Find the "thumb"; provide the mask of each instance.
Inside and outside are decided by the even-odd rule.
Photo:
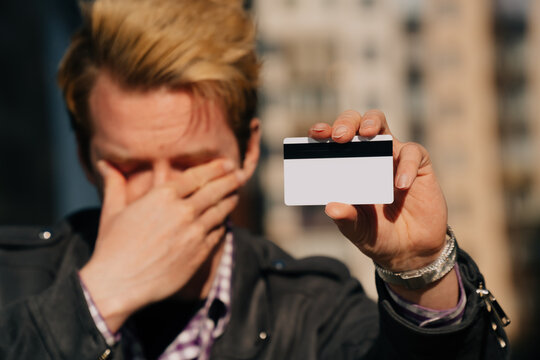
[[[354,206],[342,203],[332,202],[327,204],[325,208],[325,212],[336,224],[341,232],[352,241],[356,237],[355,234],[357,226],[358,215],[357,210]]]
[[[106,161],[100,160],[97,164],[98,170],[102,177],[103,186],[102,191],[103,200],[102,207],[102,212],[101,216],[102,220],[107,219],[115,215],[124,209],[126,205],[126,183],[123,175]]]

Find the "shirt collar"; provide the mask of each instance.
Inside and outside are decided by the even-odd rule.
[[[209,357],[210,351],[213,343],[216,338],[223,334],[230,318],[232,283],[232,273],[234,261],[234,255],[233,236],[232,231],[228,231],[225,236],[224,243],[224,250],[205,304],[195,315],[184,329],[172,343],[167,348],[162,356],[160,356],[160,360],[169,359],[183,359],[192,358],[205,359]]]

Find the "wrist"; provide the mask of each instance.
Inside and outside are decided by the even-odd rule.
[[[116,333],[122,326],[132,313],[136,310],[136,306],[131,306],[129,300],[125,295],[130,293],[111,283],[110,278],[104,273],[94,270],[90,263],[88,264],[79,271],[79,277],[85,289],[89,293],[94,304],[98,311],[100,316],[105,322],[108,328],[112,333]]]
[[[428,264],[419,268],[414,268],[409,270],[395,271],[385,268],[374,262],[378,274],[386,283],[414,290],[422,288],[441,279],[452,270],[456,262],[457,250],[456,240],[454,234],[449,226],[447,228],[447,239],[442,250],[436,259]]]
[[[447,310],[456,306],[459,301],[460,287],[455,266],[450,272],[440,279],[419,289],[410,289],[399,285],[395,285],[387,283],[387,285],[393,292],[397,294],[403,299],[411,303],[433,310]]]

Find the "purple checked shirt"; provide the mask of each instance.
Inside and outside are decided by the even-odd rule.
[[[230,319],[232,271],[234,260],[233,234],[229,231],[226,235],[223,254],[214,280],[207,299],[203,307],[197,312],[184,329],[166,349],[164,353],[160,356],[158,360],[190,360],[197,359],[204,360],[209,358],[211,349],[215,339],[223,333]],[[456,266],[460,290],[459,303],[455,308],[441,311],[424,308],[409,302],[401,298],[388,287],[389,292],[398,313],[419,326],[425,326],[438,327],[458,323],[462,318],[466,302],[466,297],[457,265]],[[122,329],[118,334],[112,334],[94,303],[88,290],[81,281],[82,288],[92,317],[98,329],[104,337],[109,346],[113,346],[123,336],[131,353],[130,360],[145,360],[141,350],[130,334],[124,334]],[[217,320],[210,318],[210,308],[220,303],[224,309]]]

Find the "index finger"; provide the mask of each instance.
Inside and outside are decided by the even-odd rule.
[[[102,178],[101,178],[103,182],[101,191],[102,193],[102,206],[101,219],[103,220],[113,216],[123,210],[126,205],[126,182],[123,176],[115,167],[110,165],[106,160],[99,160],[97,163],[97,168]]]
[[[191,167],[185,170],[179,180],[173,182],[179,197],[184,198],[196,191],[209,182],[215,179],[223,176],[231,172],[236,168],[236,164],[231,159],[217,159],[207,163]]]

